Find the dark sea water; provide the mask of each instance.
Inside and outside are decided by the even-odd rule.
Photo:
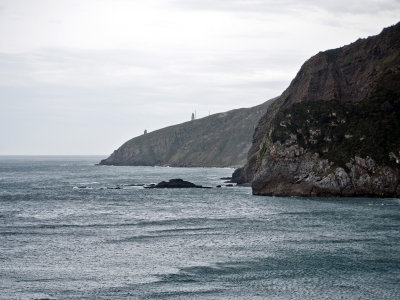
[[[231,176],[232,169],[204,168],[119,167],[95,166],[100,157],[0,157],[0,299],[7,299],[198,299],[400,299],[400,199],[288,198],[252,196],[249,187],[225,187],[220,177]],[[200,184],[215,187],[210,189],[145,189],[127,184],[154,183],[172,178],[181,178]],[[106,189],[120,185],[122,189]],[[223,184],[223,188],[215,188],[218,184]]]

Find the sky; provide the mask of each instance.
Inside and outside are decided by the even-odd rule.
[[[282,93],[306,60],[320,51],[343,46],[356,40],[380,33],[382,29],[400,21],[400,0],[326,0],[143,0],[0,0],[0,155],[108,155],[126,141],[143,133],[190,120],[193,111],[198,118],[233,109],[257,105]]]

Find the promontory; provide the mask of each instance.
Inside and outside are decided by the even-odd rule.
[[[249,108],[243,108],[213,115],[164,128],[133,138],[114,151],[111,156],[99,163],[103,165],[164,166],[185,167],[237,167],[245,164],[248,151],[252,143],[252,136],[257,123],[260,118],[267,110],[273,99],[260,105]]]
[[[400,22],[398,24],[383,30],[379,35],[359,40],[344,47],[319,53],[305,62],[291,84],[269,108],[267,113],[261,118],[254,132],[253,141],[245,166],[234,173],[234,180],[239,183],[252,183],[253,194],[259,195],[296,196],[353,196],[400,197]]]

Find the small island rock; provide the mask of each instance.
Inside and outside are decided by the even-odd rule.
[[[209,187],[204,187],[200,185],[196,185],[193,183],[188,181],[184,181],[184,180],[177,178],[179,179],[170,179],[168,182],[164,181],[161,182],[155,185],[144,187],[147,188],[207,188]]]

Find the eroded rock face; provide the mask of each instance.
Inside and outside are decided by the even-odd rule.
[[[262,195],[328,196],[400,196],[400,90],[400,23],[385,30],[379,35],[358,41],[342,48],[321,52],[306,62],[288,88],[269,108],[267,113],[260,119],[253,136],[253,143],[248,154],[247,162],[243,168],[236,170],[232,177],[234,181],[240,184],[252,182],[253,194]]]
[[[258,172],[252,183],[253,193],[257,195],[295,196],[353,196],[394,197],[400,195],[400,179],[398,170],[382,165],[376,164],[374,160],[369,157],[363,158],[356,156],[349,161],[344,168],[336,166],[331,162],[326,159],[322,159],[318,154],[305,153],[298,155],[293,155],[293,145],[285,149],[278,142],[271,152],[269,159],[265,160],[262,168],[263,172]],[[306,150],[300,148],[300,152]]]

